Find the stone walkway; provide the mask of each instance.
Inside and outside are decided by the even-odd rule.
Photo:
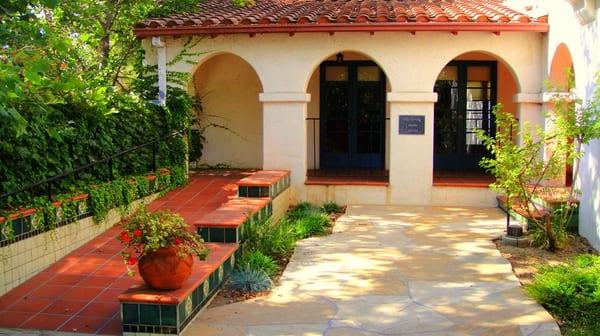
[[[497,209],[477,209],[414,207],[350,206],[346,215],[340,218],[332,235],[305,240],[300,243],[279,284],[269,296],[253,300],[209,309],[199,315],[186,331],[186,335],[331,335],[449,335],[514,335],[525,336],[560,335],[557,325],[543,308],[526,297],[508,262],[502,258],[490,239],[502,232],[503,216]]]

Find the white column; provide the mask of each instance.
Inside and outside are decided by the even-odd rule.
[[[390,166],[389,170],[390,178],[390,187],[391,203],[396,204],[405,204],[424,205],[430,203],[433,178],[433,168],[434,104],[437,100],[437,94],[432,92],[390,92],[387,99],[390,104]],[[399,119],[400,115],[413,115],[424,116],[425,120],[424,134],[399,134]]]
[[[307,168],[307,132],[306,127],[307,105],[310,100],[310,95],[304,92],[272,92],[260,94],[259,99],[263,104],[263,169],[286,170],[291,171],[292,202],[296,203],[303,194]]]
[[[164,41],[161,37],[152,37],[152,46],[156,47],[157,53],[157,58],[158,92],[158,101],[160,105],[165,105],[166,101],[167,93],[167,81],[166,60],[167,54],[166,45]]]
[[[542,110],[542,97],[541,93],[519,93],[513,97],[514,102],[518,104],[517,108],[518,112],[517,117],[519,121],[519,127],[522,131],[526,125],[529,125],[530,129],[533,132],[535,140],[535,128],[538,126],[544,128],[545,120]],[[520,146],[522,143],[520,136],[517,141]]]

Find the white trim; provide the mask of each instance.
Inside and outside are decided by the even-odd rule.
[[[513,102],[521,104],[542,104],[543,102],[542,94],[540,93],[520,93],[513,96]]]
[[[433,92],[408,92],[387,92],[387,101],[392,103],[396,102],[415,103],[433,103],[437,102],[438,98],[437,93]]]
[[[543,103],[548,103],[553,101],[554,99],[559,98],[567,98],[571,97],[571,93],[569,92],[560,92],[556,91],[558,92],[544,92],[541,94]]]
[[[265,103],[265,102],[272,103],[307,103],[311,101],[311,95],[304,92],[266,92],[259,94],[259,101]]]

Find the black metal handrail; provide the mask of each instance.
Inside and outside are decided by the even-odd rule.
[[[109,175],[109,181],[114,180],[113,167],[113,160],[127,154],[147,147],[152,146],[152,170],[157,171],[157,144],[162,141],[179,136],[183,136],[184,132],[183,129],[152,140],[142,144],[134,146],[99,160],[95,160],[89,163],[66,172],[54,176],[43,181],[31,184],[17,190],[11,191],[0,195],[0,201],[11,196],[21,193],[32,191],[36,189],[41,189],[46,184],[46,194],[52,202],[52,185],[57,182],[72,175],[77,174],[83,171],[98,165],[106,163],[108,165]]]

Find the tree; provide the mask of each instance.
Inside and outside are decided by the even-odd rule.
[[[527,125],[520,129],[519,123],[511,113],[501,112],[501,104],[494,109],[498,131],[495,138],[482,133],[478,134],[494,157],[482,159],[480,165],[490,171],[496,178],[496,182],[491,187],[507,196],[507,209],[512,209],[515,205],[524,211],[529,221],[539,228],[541,233],[540,244],[553,251],[561,247],[567,239],[565,228],[577,204],[575,202],[579,192],[577,188],[578,166],[577,161],[584,155],[584,147],[593,139],[600,138],[600,75],[598,75],[595,95],[585,104],[573,94],[567,96],[558,95],[553,98],[554,110],[546,118],[554,127],[545,131],[539,127],[533,128]],[[575,162],[574,180],[562,206],[550,211],[534,201],[543,191],[545,182],[558,178],[563,174],[565,165]],[[520,146],[514,140],[515,135],[521,139]],[[548,150],[546,156],[541,155],[544,150]]]

